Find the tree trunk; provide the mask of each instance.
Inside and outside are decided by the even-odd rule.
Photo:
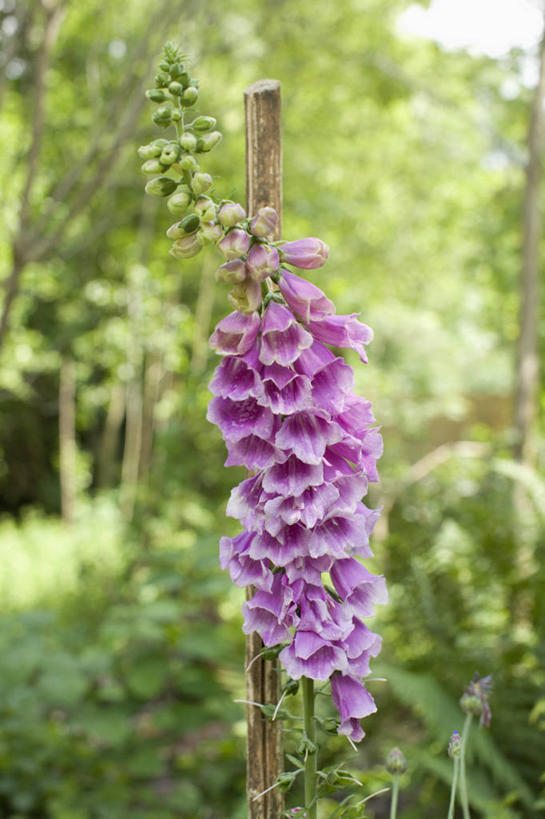
[[[69,523],[73,522],[76,493],[76,447],[75,424],[75,372],[74,361],[69,355],[61,359],[59,386],[59,466],[61,505],[61,515],[64,522]]]
[[[245,90],[246,130],[246,189],[248,215],[254,215],[258,208],[269,205],[277,210],[279,218],[275,239],[281,236],[282,179],[281,110],[280,82],[274,80],[261,80]],[[275,787],[263,796],[255,798],[273,785],[283,768],[282,739],[280,723],[267,720],[256,705],[248,704],[247,709],[247,783],[248,819],[280,819],[284,809],[283,794]],[[263,647],[262,639],[255,633],[248,636],[246,641],[247,699],[249,703],[276,703],[280,695],[280,682],[279,673],[270,661],[256,658]],[[252,596],[254,589],[248,588],[247,597]]]
[[[97,470],[97,486],[101,488],[111,487],[114,481],[119,437],[125,410],[125,387],[121,382],[116,382],[112,385],[109,404],[99,448]]]
[[[539,312],[539,244],[542,231],[539,208],[539,191],[541,179],[541,156],[543,148],[545,88],[545,26],[539,52],[539,77],[534,96],[528,136],[528,159],[526,169],[526,184],[524,198],[523,221],[522,260],[520,279],[520,322],[515,379],[516,383],[515,408],[515,422],[516,438],[513,455],[519,462],[532,463],[535,450],[533,438],[537,409],[537,397],[539,378],[538,334]]]

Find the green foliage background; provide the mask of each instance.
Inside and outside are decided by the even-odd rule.
[[[366,721],[367,738],[356,755],[336,736],[323,751],[330,761],[346,755],[366,794],[387,784],[381,761],[394,743],[404,750],[410,765],[401,799],[402,816],[411,819],[446,815],[450,769],[445,750],[451,731],[462,726],[456,700],[476,669],[495,678],[490,732],[476,732],[470,749],[472,802],[476,814],[493,819],[538,816],[543,809],[545,480],[540,470],[518,466],[510,458],[514,353],[518,327],[521,205],[530,92],[522,82],[525,55],[514,51],[497,61],[400,35],[397,24],[405,0],[241,0],[235,5],[212,0],[155,6],[139,1],[67,1],[47,69],[43,137],[22,244],[27,258],[2,357],[0,448],[0,817],[68,819],[128,817],[218,819],[244,817],[244,711],[243,646],[239,592],[217,568],[217,540],[235,525],[224,517],[226,497],[240,474],[223,468],[223,443],[204,418],[214,360],[205,347],[212,324],[227,311],[225,291],[213,283],[214,251],[182,264],[168,256],[167,209],[145,200],[135,147],[156,135],[148,107],[137,108],[165,38],[176,40],[190,56],[201,83],[201,112],[216,115],[225,140],[207,160],[222,195],[244,198],[243,89],[260,77],[273,76],[283,81],[285,238],[318,235],[331,247],[330,262],[312,278],[335,299],[339,312],[358,312],[376,331],[368,368],[356,367],[358,390],[373,402],[386,441],[380,482],[370,501],[385,508],[375,539],[376,568],[388,577],[391,602],[376,618],[385,645],[371,686],[380,710]],[[2,79],[0,267],[9,275],[32,134],[35,82],[47,3],[1,1],[5,71]],[[61,520],[58,439],[59,366],[68,356],[76,365],[77,501],[73,523]],[[127,477],[128,412],[143,403],[143,437],[152,435],[151,455],[142,442],[138,480]],[[105,433],[115,400],[123,408],[112,441]],[[368,803],[368,816],[387,816],[385,797]],[[536,464],[543,464],[543,436],[535,437]],[[514,511],[514,487],[522,496],[524,517]]]

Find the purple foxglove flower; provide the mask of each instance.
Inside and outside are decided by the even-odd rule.
[[[286,308],[272,300],[267,307],[262,322],[262,331],[261,348],[259,357],[261,362],[266,365],[277,363],[286,367],[296,361],[302,351],[312,345],[312,337],[296,320],[292,313]]]
[[[316,372],[323,368],[328,363],[336,359],[336,357],[329,349],[319,342],[313,341],[312,345],[307,349],[303,350],[299,357],[294,364],[294,369],[310,378],[312,378]]]
[[[333,584],[339,595],[343,600],[346,606],[349,606],[357,617],[364,618],[373,616],[375,604],[386,604],[388,600],[384,577],[372,575],[363,565],[353,558],[347,558],[336,561],[331,568],[330,573]]]
[[[276,574],[270,591],[258,590],[251,599],[244,604],[242,608],[244,616],[243,632],[247,634],[257,630],[266,646],[273,646],[283,642],[291,637],[289,629],[295,622],[296,617],[293,599],[290,588],[282,583],[281,575]]]
[[[241,588],[250,585],[254,585],[267,591],[271,590],[274,576],[263,562],[251,558],[248,554],[252,540],[255,536],[254,533],[243,532],[235,538],[221,537],[220,542],[220,564],[222,569],[228,569],[233,583]]]
[[[267,517],[266,528],[273,534],[277,533],[283,524],[291,525],[300,522],[308,529],[312,529],[318,521],[325,517],[328,511],[339,498],[339,490],[332,484],[323,484],[319,486],[310,486],[299,495],[294,497],[285,497],[279,496],[266,500],[264,504],[264,511]]]
[[[231,284],[235,284],[243,282],[247,276],[246,266],[243,260],[239,258],[236,258],[221,265],[217,268],[215,276],[217,281]]]
[[[279,268],[280,263],[278,250],[274,247],[261,244],[255,244],[250,250],[247,257],[246,265],[250,276],[258,282],[262,282],[269,276],[275,273]]]
[[[229,228],[246,218],[246,213],[240,204],[230,201],[224,203],[220,208],[218,212],[218,219],[223,226]]]
[[[308,551],[309,532],[304,527],[297,525],[291,526],[286,526],[278,533],[278,537],[274,537],[266,531],[256,535],[252,543],[249,554],[255,560],[270,561],[277,566],[283,566],[299,557],[303,557]]]
[[[301,269],[315,269],[324,265],[327,260],[329,253],[329,247],[320,239],[312,237],[286,243],[280,246],[281,255],[282,261]]]
[[[237,310],[245,314],[253,313],[262,304],[262,294],[260,284],[249,278],[247,280],[234,286],[228,295],[228,299],[231,305]]]
[[[311,405],[311,383],[308,378],[278,365],[274,364],[263,368],[262,392],[259,401],[270,408],[273,413],[289,416],[297,412],[310,409]]]
[[[219,427],[225,439],[231,442],[237,442],[251,435],[259,437],[265,440],[269,439],[274,430],[274,417],[270,410],[257,403],[255,399],[250,397],[242,401],[233,401],[229,398],[217,396],[208,404],[207,419]]]
[[[308,328],[316,340],[337,347],[355,349],[363,363],[368,363],[365,347],[373,338],[373,331],[366,325],[358,321],[356,317],[358,314],[326,316],[308,322]]]
[[[236,442],[228,441],[228,457],[225,462],[225,466],[245,466],[248,470],[260,469],[264,469],[273,465],[277,454],[274,446],[267,441],[259,437],[250,434],[249,436]]]
[[[276,228],[278,221],[278,215],[275,209],[269,206],[258,209],[257,214],[252,220],[250,224],[250,232],[255,236],[261,238],[272,236]]]
[[[326,554],[341,560],[353,553],[365,557],[371,557],[372,553],[369,547],[369,533],[368,528],[369,510],[359,501],[354,512],[350,517],[333,514],[322,521],[312,530],[309,546],[309,553],[313,558]]]
[[[216,369],[209,388],[214,395],[229,398],[234,401],[242,401],[248,398],[260,398],[263,393],[263,386],[255,370],[242,358],[234,356],[225,356],[220,364]]]
[[[285,497],[299,495],[310,486],[316,486],[323,483],[323,465],[311,465],[300,461],[292,454],[284,463],[276,463],[269,468],[263,478],[263,488],[267,492]]]
[[[314,404],[324,409],[332,415],[339,413],[343,410],[348,395],[353,387],[353,370],[339,357],[326,364],[312,376],[312,396]]]
[[[308,324],[311,320],[315,320],[335,313],[335,306],[318,287],[283,268],[279,283],[279,287],[286,301],[295,314],[299,316],[303,322]]]
[[[242,257],[248,252],[250,245],[250,237],[243,229],[233,228],[217,243],[217,247],[227,260],[231,260]]]
[[[289,676],[294,679],[299,679],[303,676],[322,681],[328,680],[335,671],[345,671],[348,667],[348,661],[345,653],[341,648],[326,640],[314,632],[296,630],[292,643],[280,652],[279,657]]]
[[[322,580],[322,573],[329,571],[332,561],[329,557],[324,556],[317,559],[306,557],[296,559],[285,566],[286,576],[290,584],[294,584],[296,581],[303,580],[307,583],[314,585],[318,585]]]
[[[331,679],[331,688],[333,701],[341,717],[340,733],[348,736],[358,743],[365,735],[359,722],[360,719],[376,711],[376,706],[373,698],[362,683],[353,677],[335,673]]]
[[[322,460],[327,446],[342,440],[342,429],[335,424],[319,416],[306,412],[300,412],[285,419],[276,435],[275,444],[278,448],[294,454],[300,461],[310,464],[320,464]]]
[[[257,313],[245,315],[236,311],[227,316],[219,322],[209,341],[211,348],[221,355],[241,355],[249,351],[254,346],[260,327],[260,319]]]

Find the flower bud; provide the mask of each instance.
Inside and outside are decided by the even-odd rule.
[[[191,201],[191,197],[189,191],[186,189],[179,190],[171,196],[167,202],[167,206],[170,212],[175,216],[180,216],[184,214],[188,207]]]
[[[318,238],[312,237],[286,243],[280,247],[282,261],[302,269],[314,269],[323,266],[327,260],[329,252],[328,246]]]
[[[198,101],[199,95],[197,88],[192,86],[190,86],[185,89],[181,98],[182,105],[185,107],[190,107],[194,105]]]
[[[386,759],[386,770],[393,775],[400,775],[406,772],[408,767],[406,758],[399,748],[395,748],[391,750]]]
[[[173,122],[179,122],[181,119],[181,112],[177,109],[173,109],[172,112],[171,117]]]
[[[452,734],[448,746],[448,754],[451,759],[459,758],[461,756],[462,748],[462,740],[459,733],[455,730]]]
[[[212,131],[211,133],[205,134],[197,139],[197,146],[196,150],[199,152],[209,152],[220,142],[222,138],[222,134],[218,131]]]
[[[165,146],[169,145],[169,141],[163,138],[159,138],[151,142],[151,146],[157,150],[156,157],[161,153]]]
[[[216,208],[213,200],[206,196],[202,196],[197,199],[195,206],[195,210],[199,215],[200,219],[204,222],[209,222],[214,220],[216,215]]]
[[[161,152],[160,148],[152,144],[148,144],[139,147],[137,152],[140,158],[144,160],[149,160],[155,158],[159,156]]]
[[[465,693],[461,698],[459,702],[462,710],[465,714],[470,714],[473,716],[480,716],[483,710],[482,702],[478,696]]]
[[[197,232],[190,234],[188,234],[174,242],[169,252],[176,258],[190,258],[198,254],[202,247],[202,240],[198,233]]]
[[[184,170],[190,171],[194,171],[198,169],[198,162],[194,157],[190,155],[186,155],[181,159],[180,163],[180,167]]]
[[[181,151],[180,146],[176,143],[172,142],[163,148],[160,157],[160,162],[166,165],[170,165],[176,162],[180,155]]]
[[[257,214],[251,222],[250,231],[254,236],[263,238],[271,236],[274,232],[276,228],[278,220],[278,215],[275,209],[271,207],[263,207],[258,210]]]
[[[223,255],[229,260],[239,258],[248,252],[250,244],[250,239],[246,231],[239,229],[233,229],[217,243],[218,248]]]
[[[250,249],[247,259],[247,265],[250,276],[259,282],[263,281],[269,276],[277,271],[280,265],[280,260],[278,250],[274,247],[260,244],[256,244]]]
[[[184,89],[182,84],[176,81],[173,81],[169,83],[168,89],[171,94],[175,96],[180,96],[184,93]]]
[[[190,84],[190,74],[181,67],[180,66],[181,70],[176,74],[176,78],[186,89]],[[172,77],[173,75],[174,66],[171,70]]]
[[[235,310],[244,313],[252,313],[260,306],[262,299],[261,287],[258,283],[251,279],[247,280],[234,286],[228,295],[228,300]]]
[[[150,90],[146,91],[146,97],[152,101],[158,103],[164,102],[168,98],[164,91],[158,88],[150,89]]]
[[[217,242],[221,237],[223,232],[220,225],[214,222],[201,222],[201,233],[204,240],[208,242]]]
[[[197,139],[194,134],[189,132],[185,132],[180,139],[180,144],[184,150],[190,152],[195,150],[197,143]]]
[[[171,124],[172,118],[172,112],[170,108],[166,106],[162,106],[154,112],[152,118],[153,122],[158,125],[162,127],[166,127]]]
[[[240,204],[231,201],[227,201],[221,206],[218,212],[218,218],[221,224],[225,227],[232,227],[242,220],[246,218],[246,213]]]
[[[199,116],[192,122],[191,127],[196,131],[202,133],[212,130],[216,124],[216,118],[209,116]]]
[[[147,182],[145,189],[146,193],[157,196],[167,196],[172,193],[177,188],[177,184],[172,178],[161,176]]]
[[[242,259],[234,259],[225,263],[217,268],[215,276],[217,281],[232,284],[238,284],[244,281],[247,277],[246,265]]]
[[[164,72],[159,72],[154,78],[154,83],[157,88],[163,88],[167,86],[170,80],[170,78],[168,74]]]
[[[194,214],[189,214],[180,221],[180,227],[187,233],[192,233],[198,229],[200,225],[200,219],[197,214],[193,213]]]
[[[168,72],[170,68],[170,64],[167,60],[162,60],[159,64],[159,68],[163,71]]]
[[[181,226],[180,222],[176,222],[168,228],[166,232],[166,236],[170,239],[174,240],[179,239],[185,237],[186,233]]]
[[[211,187],[213,181],[211,175],[207,173],[196,173],[193,178],[192,182],[192,186],[193,192],[197,195],[202,194]]]
[[[141,165],[141,171],[145,174],[160,174],[164,170],[163,165],[158,159],[149,159]]]

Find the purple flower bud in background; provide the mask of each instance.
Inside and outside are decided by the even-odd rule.
[[[238,284],[242,282],[246,279],[247,275],[246,265],[242,259],[234,259],[225,263],[218,268],[215,275],[217,281],[232,284]]]
[[[230,201],[222,205],[218,212],[218,218],[221,224],[225,227],[232,227],[242,220],[246,218],[246,213],[240,204]]]
[[[256,244],[250,250],[247,257],[247,267],[250,276],[258,282],[264,281],[267,277],[276,272],[279,268],[280,262],[278,250],[274,247],[260,244]]]
[[[275,231],[278,221],[278,215],[275,209],[271,207],[263,207],[257,210],[257,214],[250,223],[250,231],[255,237],[265,238],[271,236]]]
[[[491,717],[491,712],[488,699],[492,689],[492,675],[482,677],[476,672],[472,681],[470,682],[460,700],[460,705],[463,712],[471,715],[480,717],[480,725],[487,727],[490,725]]]
[[[406,772],[408,767],[406,758],[399,748],[395,747],[390,752],[387,757],[385,766],[387,771],[394,776],[398,776]]]
[[[260,326],[260,316],[256,313],[245,315],[235,311],[227,316],[218,323],[210,339],[210,347],[221,355],[242,355],[250,350],[256,341]]]
[[[239,258],[248,252],[250,244],[250,238],[244,229],[233,229],[217,243],[218,248],[228,260]]]
[[[190,258],[198,254],[202,248],[203,244],[202,239],[199,234],[195,232],[178,239],[173,244],[169,252],[176,258]]]
[[[286,243],[280,247],[282,261],[302,269],[315,269],[324,265],[327,260],[329,253],[329,247],[321,240],[314,237],[310,237]]]
[[[261,287],[259,283],[252,279],[248,278],[247,280],[234,286],[228,295],[228,300],[233,307],[243,313],[251,313],[259,307],[262,301],[262,296]]]
[[[455,730],[452,734],[448,746],[448,754],[451,759],[459,758],[461,756],[462,748],[462,740],[459,732]]]

